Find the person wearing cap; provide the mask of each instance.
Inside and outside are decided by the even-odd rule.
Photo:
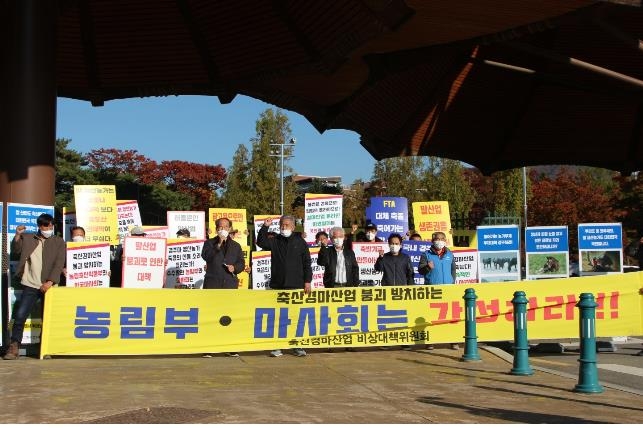
[[[178,238],[189,238],[190,236],[190,231],[186,228],[182,228],[177,231],[176,236]]]
[[[378,230],[376,225],[372,223],[368,223],[365,227],[363,234],[357,234],[358,238],[356,242],[368,242],[372,243],[377,242],[385,242],[382,238],[377,237],[377,232]]]

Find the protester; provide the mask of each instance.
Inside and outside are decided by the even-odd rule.
[[[432,245],[425,253],[421,255],[417,271],[425,277],[425,284],[436,285],[455,284],[456,274],[456,264],[454,254],[446,247],[446,234],[443,232],[434,232],[432,235]],[[455,350],[459,349],[458,343],[452,343],[451,348]],[[434,349],[433,345],[428,344],[426,349]]]
[[[83,227],[79,226],[73,226],[70,230],[71,242],[85,242],[85,231]],[[66,286],[67,274],[66,263],[65,259],[65,264],[62,270],[62,274],[59,286]]]
[[[10,343],[9,348],[3,358],[7,360],[14,360],[19,358],[19,350],[23,337],[25,322],[38,300],[44,297],[48,290],[59,283],[66,256],[66,244],[61,237],[54,235],[54,218],[48,214],[41,214],[37,219],[38,233],[23,233],[27,228],[23,225],[16,227],[16,234],[11,243],[11,250],[13,254],[21,256],[16,271],[16,277],[20,279],[20,283],[23,287],[21,295],[13,313],[14,322],[10,335]]]
[[[205,261],[207,265],[204,281],[203,289],[238,289],[238,280],[237,275],[244,270],[245,264],[241,247],[238,243],[229,237],[231,226],[230,220],[226,218],[220,218],[215,221],[217,236],[208,240],[204,243],[201,256]]]
[[[314,241],[313,247],[325,247],[328,245],[328,241],[329,239],[328,234],[324,231],[320,231],[316,233],[315,238],[315,243]]]
[[[333,227],[330,232],[332,239],[332,247],[322,246],[318,254],[317,265],[325,267],[323,282],[325,288],[347,287],[359,286],[359,267],[353,250],[344,246],[345,233],[342,227]]]
[[[410,240],[415,241],[422,241],[422,238],[420,234],[416,232],[410,234]]]
[[[268,235],[268,229],[272,222],[270,218],[266,220],[258,232],[257,245],[265,250],[271,251],[271,273],[269,289],[292,290],[303,289],[305,294],[309,294],[311,290],[312,271],[310,251],[305,240],[298,234],[293,233],[295,228],[295,218],[289,215],[285,215],[280,218],[280,234],[271,239]],[[306,356],[306,352],[301,348],[294,348],[293,352],[295,356],[301,357]],[[278,349],[271,351],[270,356],[279,357],[283,355],[282,351]]]
[[[383,273],[381,285],[385,286],[402,285],[414,285],[414,273],[410,257],[406,254],[402,252],[401,245],[402,239],[401,235],[394,233],[389,236],[388,241],[390,251],[386,253],[382,250],[379,251],[379,256],[374,267],[376,271]]]

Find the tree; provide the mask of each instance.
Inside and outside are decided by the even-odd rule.
[[[90,151],[87,155],[88,165],[93,169],[101,172],[105,176],[114,176],[120,174],[130,174],[136,177],[140,183],[149,184],[157,182],[163,178],[156,162],[148,158],[141,154],[136,150],[121,150],[112,148],[110,149],[97,149]]]
[[[163,161],[159,167],[159,172],[169,190],[188,195],[194,200],[190,209],[207,211],[212,204],[216,190],[222,188],[226,178],[226,170],[220,165],[213,165],[174,160],[172,161]]]
[[[97,184],[97,179],[94,173],[87,167],[87,163],[83,158],[82,153],[76,151],[68,148],[68,144],[72,141],[68,139],[57,139],[55,148],[56,154],[56,169],[55,192],[55,209],[58,213],[62,213],[62,207],[68,208],[74,206],[74,185]]]
[[[365,212],[368,201],[368,195],[365,189],[365,183],[361,180],[355,180],[348,189],[343,192],[343,227],[349,227],[354,223],[360,225],[365,223]]]
[[[222,197],[221,204],[226,207],[233,208],[244,207],[253,196],[252,191],[251,162],[250,163],[249,152],[245,145],[240,144],[234,154],[232,164],[229,169]]]
[[[522,209],[524,204],[523,189],[523,174],[521,168],[511,169],[512,170],[500,171],[492,174],[494,202],[494,210],[497,215],[521,217]]]
[[[245,203],[250,217],[257,214],[278,213],[280,209],[280,159],[270,156],[273,151],[270,143],[284,144],[291,140],[291,130],[288,117],[279,110],[266,109],[260,116],[255,125],[256,135],[252,140],[252,153],[250,173],[251,180],[252,198]],[[295,196],[295,190],[294,183],[286,181],[284,185],[284,214],[292,209]],[[294,150],[290,147],[285,147],[284,152],[286,156],[291,156]],[[292,173],[291,168],[285,168],[285,172]]]

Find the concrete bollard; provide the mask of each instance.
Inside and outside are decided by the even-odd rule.
[[[528,300],[524,291],[516,291],[512,300],[513,307],[514,329],[514,350],[513,367],[509,373],[513,375],[533,375],[533,371],[529,363],[529,347],[527,333],[527,308]]]
[[[476,301],[477,297],[473,288],[466,289],[463,297],[465,302],[465,336],[464,353],[460,360],[469,362],[476,361],[481,361],[478,351],[476,328]]]
[[[595,309],[597,306],[592,293],[581,293],[579,301],[575,306],[579,308],[580,318],[579,323],[580,337],[579,380],[573,391],[584,393],[602,393],[603,389],[598,382],[598,378],[596,362],[596,341],[595,318]]]

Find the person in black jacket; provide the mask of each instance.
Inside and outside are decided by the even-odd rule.
[[[359,267],[357,263],[355,254],[353,250],[344,246],[344,230],[340,227],[334,227],[330,230],[332,246],[322,246],[319,252],[317,264],[325,268],[323,282],[325,288],[329,288],[351,286],[359,286]]]
[[[217,237],[209,239],[204,243],[201,256],[207,264],[203,288],[206,289],[238,289],[238,280],[237,275],[244,270],[245,262],[240,244],[228,238],[231,227],[231,223],[229,219],[225,218],[220,218],[215,221]]]
[[[256,244],[263,249],[271,251],[271,275],[269,289],[290,290],[303,289],[305,294],[309,294],[311,290],[312,271],[310,251],[306,242],[300,234],[293,233],[295,228],[295,217],[287,215],[280,217],[280,234],[272,238],[268,238],[268,229],[273,220],[267,218],[258,233]],[[306,352],[300,348],[295,348],[292,353],[299,357],[306,356]],[[269,354],[275,358],[283,355],[281,350],[274,350]]]
[[[402,236],[395,233],[389,236],[388,240],[390,251],[384,254],[382,250],[374,266],[375,270],[383,273],[381,285],[414,285],[414,273],[410,257],[406,254],[402,253],[401,248]]]

